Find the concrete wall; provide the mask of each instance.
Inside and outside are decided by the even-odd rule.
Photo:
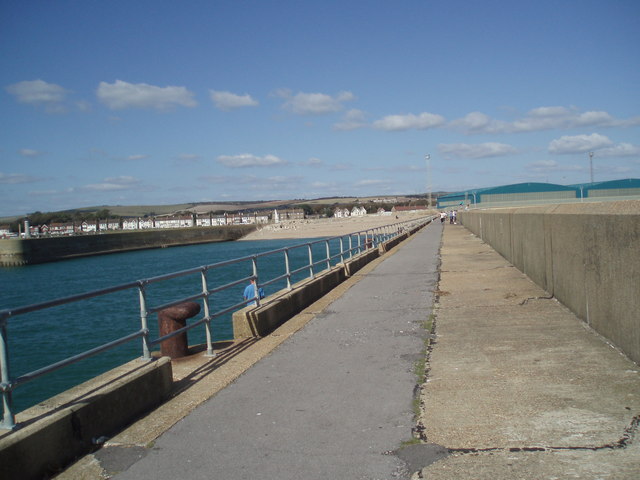
[[[236,240],[256,229],[256,225],[234,225],[232,226],[184,228],[182,229],[160,229],[125,232],[112,232],[101,234],[88,234],[65,237],[51,237],[24,239],[0,239],[0,266],[16,266],[48,262],[78,257],[152,248],[156,248],[222,241]]]
[[[109,437],[161,403],[172,389],[172,372],[170,358],[163,357],[157,360],[146,362],[135,360],[55,397],[17,415],[21,428],[11,431],[0,431],[0,479],[37,479],[48,478],[80,456],[91,451],[103,436]]]
[[[463,225],[480,237],[517,268],[574,312],[577,316],[618,347],[634,361],[640,364],[640,200],[627,201],[499,209],[475,210],[458,213]]]

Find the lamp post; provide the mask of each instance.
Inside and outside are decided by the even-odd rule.
[[[591,183],[594,183],[593,170],[593,160],[594,152],[592,151],[589,152],[590,164],[590,179]]]
[[[427,183],[428,199],[428,203],[427,208],[431,208],[431,204],[432,200],[431,195],[431,179],[430,158],[430,154],[425,154],[425,158],[427,165]]]

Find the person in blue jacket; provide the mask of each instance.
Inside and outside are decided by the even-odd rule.
[[[249,285],[246,286],[243,293],[243,297],[245,300],[254,299],[256,295],[256,282],[255,278],[252,278]],[[264,298],[265,295],[262,286],[258,290],[258,294],[260,299]],[[254,305],[256,304],[255,300],[247,303],[247,305]]]

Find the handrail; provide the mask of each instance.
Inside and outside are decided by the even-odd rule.
[[[210,326],[211,320],[243,307],[254,300],[258,306],[260,300],[257,294],[252,299],[244,300],[214,312],[210,311],[209,296],[229,289],[252,279],[256,279],[256,294],[258,289],[286,279],[287,289],[292,290],[291,277],[307,269],[309,278],[315,278],[315,267],[326,264],[325,270],[331,270],[331,263],[339,259],[343,264],[346,256],[350,258],[396,236],[407,229],[428,224],[434,217],[428,216],[342,235],[323,238],[291,246],[157,276],[43,302],[0,311],[0,389],[3,411],[0,428],[15,429],[15,414],[12,408],[12,392],[18,386],[79,361],[142,337],[142,359],[151,360],[149,348],[200,325],[205,324],[207,355],[213,356]],[[141,327],[130,334],[33,371],[13,378],[9,369],[7,324],[10,318],[20,315],[132,289],[138,289]],[[153,340],[149,339],[149,330],[147,326],[148,315],[181,303],[203,298],[204,316],[180,329]],[[153,306],[147,305],[146,289],[149,285],[199,273],[201,283],[196,292],[180,299]],[[207,273],[218,268],[251,261],[254,274],[211,289],[208,285]],[[285,273],[268,279],[261,279],[257,259],[273,256],[284,252]],[[301,248],[308,249],[308,262],[301,267],[290,270],[290,251]],[[324,256],[317,260],[313,259],[313,247],[321,243],[325,244]],[[338,244],[338,253],[331,255],[331,244]],[[348,247],[344,246],[344,238],[348,239]]]

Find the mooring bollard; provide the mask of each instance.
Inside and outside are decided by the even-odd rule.
[[[186,320],[196,315],[200,312],[201,308],[200,304],[193,302],[185,302],[165,309],[158,312],[159,332],[159,336],[164,336],[176,331],[186,326]],[[168,356],[173,359],[183,357],[188,354],[188,348],[187,331],[161,342],[161,352],[163,356]]]

